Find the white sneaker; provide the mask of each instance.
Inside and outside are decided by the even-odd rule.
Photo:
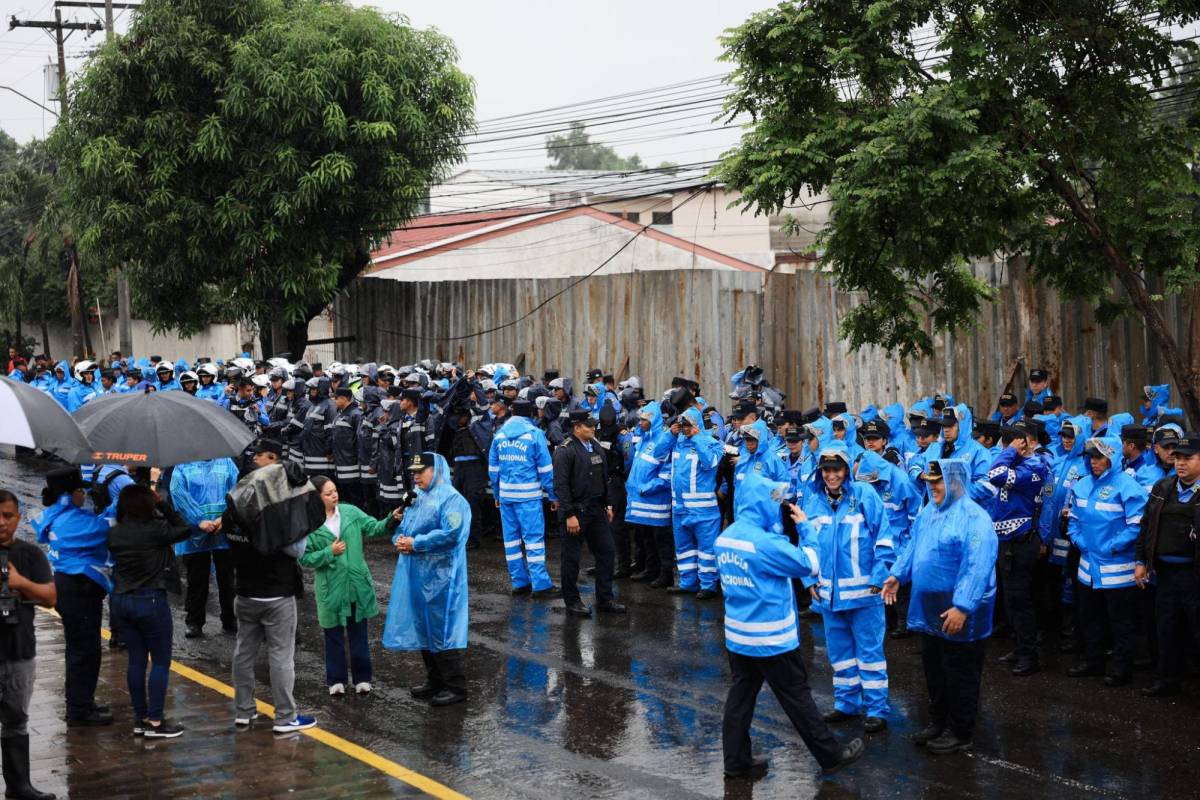
[[[235,726],[242,727],[249,726],[254,720],[258,719],[259,715],[257,711],[253,711],[249,716],[238,716],[234,718]]]
[[[341,696],[345,694],[345,688],[344,684],[340,683],[336,683],[329,687],[329,692],[330,696]]]
[[[366,682],[359,682],[355,687],[356,692],[361,695],[365,695],[370,693],[372,688],[370,683]]]

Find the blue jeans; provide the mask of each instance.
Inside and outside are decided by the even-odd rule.
[[[166,593],[163,589],[140,589],[127,593],[113,593],[111,600],[120,620],[123,635],[128,648],[127,683],[136,720],[162,721],[171,660],[173,621]],[[150,661],[148,694],[147,689],[147,661],[148,657]]]
[[[352,603],[347,625],[333,628],[324,628],[327,685],[344,684],[348,683],[348,677],[346,651],[346,639],[349,638],[350,666],[355,683],[370,683],[372,679],[372,671],[368,633],[368,623],[366,619],[354,623],[355,607]]]

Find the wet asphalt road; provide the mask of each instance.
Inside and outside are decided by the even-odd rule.
[[[557,603],[510,597],[501,542],[492,540],[470,554],[470,643],[466,663],[471,700],[442,710],[411,698],[406,688],[424,678],[419,655],[384,652],[378,643],[383,617],[372,621],[375,692],[367,698],[329,699],[324,685],[323,642],[311,594],[302,601],[295,695],[303,712],[316,714],[323,727],[474,798],[644,798],[925,797],[998,798],[1191,797],[1200,796],[1199,681],[1189,682],[1190,697],[1150,700],[1136,694],[1153,676],[1139,672],[1134,687],[1106,688],[1096,679],[1070,680],[1063,674],[1071,659],[1046,646],[1041,675],[1015,679],[994,662],[1009,643],[992,641],[983,683],[982,713],[973,754],[934,758],[907,741],[924,723],[924,693],[917,637],[887,644],[892,711],[887,732],[870,737],[863,761],[825,780],[768,689],[763,688],[753,734],[756,752],[770,757],[770,774],[755,784],[722,781],[720,719],[728,679],[719,600],[704,603],[627,582],[618,585],[630,615],[584,620],[566,617]],[[175,659],[228,683],[233,640],[219,632],[213,585],[206,639],[184,640],[181,608],[177,608]],[[0,450],[0,484],[21,496],[27,514],[37,511],[44,462],[14,460]],[[819,708],[831,708],[831,677],[820,624],[802,628],[802,648]],[[367,550],[382,608],[386,606],[395,558],[386,542],[372,542]],[[557,541],[550,540],[548,565],[557,580]],[[260,696],[269,700],[264,664],[260,665]],[[862,731],[853,724],[837,732],[843,740]]]

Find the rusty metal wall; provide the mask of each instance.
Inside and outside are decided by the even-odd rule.
[[[997,289],[997,300],[984,306],[974,328],[949,337],[936,335],[934,357],[905,363],[870,347],[853,354],[837,334],[840,321],[861,299],[835,290],[829,275],[813,272],[769,276],[764,291],[763,361],[774,381],[789,392],[789,404],[798,406],[839,399],[858,409],[872,402],[902,401],[907,404],[936,391],[947,390],[977,409],[991,412],[1011,375],[1017,392],[1023,391],[1029,370],[1040,366],[1050,371],[1050,384],[1072,410],[1087,396],[1108,397],[1112,411],[1133,410],[1140,402],[1145,384],[1172,383],[1172,399],[1180,396],[1143,322],[1127,318],[1105,329],[1097,323],[1091,305],[1081,301],[1061,301],[1054,291],[1030,282],[1021,259],[988,261],[974,265],[975,274]],[[1175,297],[1164,301],[1164,313],[1183,347],[1187,346],[1187,317]]]
[[[768,275],[700,270],[597,276],[571,287],[575,279],[513,280],[420,283],[364,278],[355,282],[333,307],[336,336],[354,336],[356,341],[336,346],[340,360],[358,355],[403,364],[430,357],[476,365],[493,361],[510,361],[537,375],[550,366],[578,379],[592,366],[641,376],[650,395],[660,393],[676,374],[700,380],[709,398],[727,407],[728,376],[748,363],[762,364],[773,383],[786,392],[790,407],[803,407],[838,398],[859,409],[872,402],[912,402],[922,396],[947,389],[979,410],[991,410],[1011,374],[1018,389],[1024,386],[1027,370],[1039,366],[1051,371],[1051,384],[1073,409],[1088,395],[1106,396],[1114,410],[1135,408],[1144,384],[1170,382],[1144,325],[1129,319],[1103,329],[1086,302],[1061,302],[1053,291],[1030,283],[1019,260],[976,263],[975,274],[997,288],[998,299],[984,307],[974,330],[938,338],[934,357],[905,363],[870,347],[854,354],[838,336],[838,323],[860,298],[837,291],[828,275],[816,272]],[[1166,318],[1186,345],[1187,316],[1174,299],[1166,301]],[[450,338],[492,329],[522,316],[561,291],[524,321],[474,338]]]
[[[661,392],[675,375],[689,376],[719,395],[731,374],[747,362],[759,360],[758,333],[761,327],[761,273],[696,270],[597,276],[572,286],[579,279],[497,280],[457,282],[406,282],[367,278],[357,279],[333,306],[335,336],[354,336],[356,341],[337,345],[337,358],[344,359],[357,355],[401,365],[428,357],[474,365],[498,361],[516,363],[524,372],[537,375],[552,367],[578,380],[593,366],[615,371],[628,364],[621,377],[640,375],[649,395]],[[466,334],[490,330],[522,317],[543,302],[547,303],[523,321],[473,338],[455,339]]]

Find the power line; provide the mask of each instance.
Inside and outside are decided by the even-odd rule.
[[[509,322],[488,329],[467,334],[443,337],[432,337],[385,329],[377,329],[385,333],[419,341],[461,341],[487,335],[519,324],[556,299],[596,274],[611,262],[652,226],[646,223],[612,254],[602,261],[592,270],[578,278],[532,307],[528,312]],[[686,198],[671,208],[671,214],[705,191],[707,186],[693,192]]]

